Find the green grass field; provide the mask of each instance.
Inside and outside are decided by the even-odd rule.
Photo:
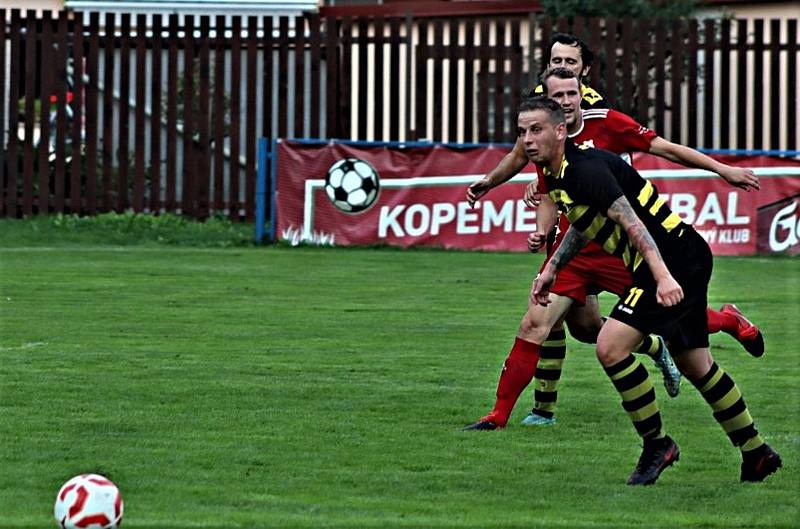
[[[763,434],[784,457],[784,468],[762,484],[739,484],[739,458],[697,392],[685,381],[680,397],[670,401],[656,380],[666,428],[682,447],[682,459],[652,487],[634,489],[623,484],[639,456],[639,440],[589,346],[569,342],[556,426],[539,430],[519,425],[532,399],[526,391],[506,431],[462,432],[460,428],[490,410],[497,377],[525,307],[530,283],[542,257],[528,255],[426,251],[289,248],[194,249],[159,246],[107,247],[76,244],[25,246],[18,242],[0,249],[0,528],[53,527],[52,506],[60,484],[79,472],[99,472],[118,483],[125,499],[124,527],[161,529],[191,527],[354,527],[771,528],[800,526],[800,424],[800,270],[796,259],[716,258],[711,304],[734,301],[763,327],[768,351],[762,359],[751,358],[728,335],[713,336],[714,357],[735,377]]]

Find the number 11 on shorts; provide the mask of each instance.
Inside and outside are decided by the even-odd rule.
[[[629,293],[625,300],[624,299],[623,305],[633,308],[637,303],[644,292],[644,290],[636,287],[629,288]]]

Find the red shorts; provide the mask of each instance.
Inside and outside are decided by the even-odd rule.
[[[621,258],[610,255],[594,242],[590,243],[570,260],[567,264],[558,274],[555,282],[550,291],[555,294],[568,297],[583,305],[587,295],[594,295],[602,291],[607,291],[620,296],[625,292],[632,282],[631,274],[625,266]],[[550,256],[542,265],[543,270]]]

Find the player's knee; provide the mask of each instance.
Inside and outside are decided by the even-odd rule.
[[[597,340],[596,353],[598,359],[603,366],[609,366],[614,364],[623,359],[631,351],[626,351],[613,341],[605,339],[600,335]]]
[[[673,351],[673,358],[678,368],[684,376],[690,380],[695,381],[702,379],[709,371],[714,361],[709,351],[705,349],[690,351],[685,353],[677,351]]]
[[[542,322],[535,319],[526,314],[521,321],[519,328],[518,335],[529,341],[541,344],[546,338],[550,331],[550,328]]]

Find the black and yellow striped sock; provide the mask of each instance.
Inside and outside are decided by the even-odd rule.
[[[761,447],[765,442],[756,429],[752,418],[741,394],[733,379],[721,368],[714,362],[708,373],[699,380],[692,382],[712,408],[714,417],[724,430],[733,444],[745,452]]]
[[[557,390],[558,382],[561,376],[566,350],[566,332],[562,330],[552,330],[542,345],[540,351],[540,358],[537,365],[535,376],[534,405],[533,412],[541,416],[549,418],[553,417],[557,398]]]
[[[661,345],[660,341],[656,335],[647,335],[639,345],[634,348],[634,352],[642,354],[646,354],[653,358],[657,358],[661,350]]]
[[[611,366],[604,368],[622,398],[622,405],[627,412],[640,436],[647,440],[656,439],[663,437],[661,416],[658,408],[654,387],[646,369],[634,356],[629,354],[622,360]]]

